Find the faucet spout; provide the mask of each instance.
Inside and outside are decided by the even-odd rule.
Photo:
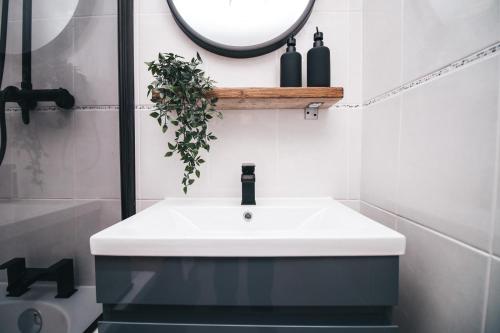
[[[241,205],[256,205],[255,196],[255,183],[256,179],[255,174],[255,164],[249,163],[243,163],[242,166],[242,173],[241,177],[242,187],[242,198]]]

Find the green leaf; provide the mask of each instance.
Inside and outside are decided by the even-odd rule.
[[[215,82],[211,80],[199,66],[203,62],[198,52],[195,57],[187,61],[182,57],[172,53],[159,53],[156,61],[147,62],[148,70],[153,75],[153,80],[147,87],[149,97],[156,89],[161,98],[155,101],[155,110],[149,115],[156,119],[164,134],[170,125],[176,126],[174,140],[167,142],[169,151],[165,153],[165,158],[177,153],[184,166],[184,173],[182,179],[182,190],[187,194],[188,187],[194,183],[196,178],[200,178],[201,174],[197,167],[206,161],[200,157],[200,149],[210,151],[209,141],[217,139],[215,135],[207,131],[209,121],[216,116],[222,117],[221,113],[216,110],[217,97],[206,97],[209,92],[213,90]]]

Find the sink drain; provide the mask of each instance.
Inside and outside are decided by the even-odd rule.
[[[18,321],[18,328],[21,333],[39,333],[42,328],[42,317],[39,311],[35,309],[27,309],[19,316]]]
[[[251,221],[253,216],[253,214],[251,212],[247,211],[248,212],[244,212],[243,215],[243,219],[247,222]]]

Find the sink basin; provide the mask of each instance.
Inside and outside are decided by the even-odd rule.
[[[366,217],[330,198],[258,198],[256,206],[241,206],[238,198],[196,199],[173,198],[162,201],[135,215],[94,235],[89,239],[92,255],[125,256],[226,257],[300,257],[323,256],[393,256],[405,254],[405,236]]]

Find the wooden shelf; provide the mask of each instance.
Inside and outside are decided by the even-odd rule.
[[[218,98],[217,109],[221,110],[242,109],[304,109],[311,103],[322,103],[320,107],[321,109],[330,107],[343,98],[343,87],[308,87],[286,88],[274,87],[276,88],[216,88],[211,95]]]

